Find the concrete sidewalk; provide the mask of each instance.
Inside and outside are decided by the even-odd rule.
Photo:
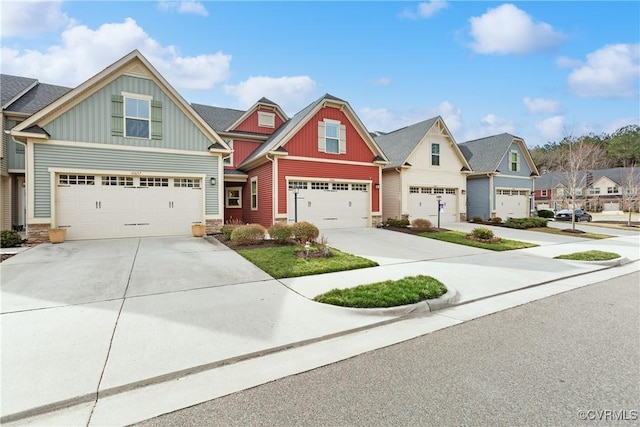
[[[148,252],[130,264],[123,295],[104,297],[99,300],[55,301],[46,289],[32,290],[28,299],[10,286],[5,290],[5,273],[10,265],[28,265],[30,251],[16,256],[11,264],[2,265],[3,282],[2,349],[2,421],[21,425],[125,425],[298,372],[456,324],[479,313],[487,313],[519,303],[638,270],[637,262],[620,266],[552,260],[558,254],[596,248],[621,253],[629,262],[640,259],[639,235],[602,240],[586,240],[514,230],[524,240],[540,242],[541,246],[524,250],[499,253],[443,243],[384,230],[327,230],[332,247],[378,260],[381,267],[278,281],[254,271],[246,279],[217,284],[213,278],[192,284],[172,278],[161,280],[171,271],[162,267],[169,262],[166,252],[141,238],[140,246],[148,245]],[[316,303],[309,299],[329,289],[398,278],[415,274],[430,274],[457,291],[457,308],[468,313],[453,312],[457,318],[404,312],[345,309]],[[186,253],[202,262],[227,253],[224,248],[192,247],[190,242]],[[212,269],[193,263],[191,276],[212,275]],[[125,241],[121,253],[134,250]],[[87,257],[84,261],[94,267],[100,264]],[[5,310],[6,296],[12,310]],[[114,265],[128,265],[122,259]]]

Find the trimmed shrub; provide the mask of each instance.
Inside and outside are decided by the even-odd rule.
[[[391,227],[407,227],[410,225],[410,221],[407,219],[395,219],[389,218],[387,221],[387,225]]]
[[[429,220],[420,218],[417,218],[411,222],[411,228],[419,232],[428,231],[432,228],[432,224]]]
[[[293,233],[290,225],[279,223],[274,223],[268,230],[270,237],[277,242],[282,243],[288,242],[291,240]]]
[[[4,230],[0,232],[0,247],[13,247],[21,243],[22,239],[18,232],[13,230]]]
[[[538,217],[543,218],[554,218],[554,212],[550,210],[539,210],[538,213]]]
[[[474,216],[472,219],[472,222],[475,223],[483,223],[484,221],[482,217],[478,216]]]
[[[494,238],[494,234],[493,231],[485,227],[477,227],[472,230],[471,235],[473,237],[477,239],[488,240]]]
[[[233,231],[238,227],[240,227],[238,225],[226,224],[222,226],[220,230],[227,238],[230,238]]]
[[[509,228],[522,229],[542,227],[547,227],[547,218],[527,217],[523,218],[510,218],[505,222],[504,226]]]
[[[490,219],[490,222],[494,224],[502,224],[502,218],[498,217],[495,217]]]
[[[257,244],[264,240],[265,235],[266,231],[265,227],[259,224],[248,224],[246,225],[238,226],[232,232],[230,237],[231,241],[237,244],[246,245]]]
[[[307,242],[314,243],[319,235],[319,229],[314,225],[305,221],[300,222],[296,222],[290,226],[292,231],[294,241],[299,244],[304,244]]]

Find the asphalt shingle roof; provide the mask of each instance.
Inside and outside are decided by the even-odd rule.
[[[497,169],[502,159],[516,137],[506,133],[478,139],[457,144],[469,164],[473,172],[478,173],[495,172]]]
[[[595,182],[605,176],[623,187],[627,181],[630,168],[611,168],[588,171],[592,173],[593,182]],[[551,189],[560,184],[567,186],[567,176],[565,172],[552,172],[543,174],[540,177],[536,178],[536,188],[541,189]],[[584,183],[586,186],[585,171],[580,171],[578,174],[578,181]],[[640,180],[640,166],[633,169],[636,176],[636,181]]]
[[[2,74],[0,76],[0,104],[2,107],[32,85],[38,81],[35,79]]]
[[[424,136],[440,117],[438,116],[388,133],[373,136],[375,141],[383,151],[389,160],[389,163],[384,168],[392,168],[402,166],[416,146],[420,142]]]
[[[223,132],[244,114],[246,112],[244,111],[226,108],[215,107],[192,103],[191,105],[194,109],[203,119],[203,120],[217,132]]]
[[[50,104],[71,90],[71,88],[47,84],[40,83],[30,90],[24,95],[17,100],[8,107],[6,111],[18,112],[22,113],[33,114]]]

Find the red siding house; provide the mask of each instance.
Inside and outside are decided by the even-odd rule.
[[[278,105],[264,97],[246,111],[233,110],[194,104],[194,108],[235,151],[225,161],[224,186],[225,220],[261,224],[267,228],[275,223],[311,222],[320,228],[365,227],[377,226],[382,220],[380,184],[382,167],[389,161],[347,102],[327,93],[289,119]]]

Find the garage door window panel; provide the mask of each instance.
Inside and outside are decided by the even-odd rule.
[[[116,186],[129,187],[133,187],[134,185],[133,177],[115,176],[103,176],[101,180],[103,186]]]
[[[168,187],[169,182],[168,178],[145,177],[141,177],[140,180],[140,187]]]
[[[95,176],[91,175],[76,175],[60,174],[58,181],[59,185],[65,186],[74,185],[95,185]]]

